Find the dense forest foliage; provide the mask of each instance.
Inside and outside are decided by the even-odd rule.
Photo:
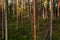
[[[58,1],[56,0],[57,1],[53,1],[53,2],[53,5],[50,4],[50,1],[51,1],[52,4],[52,1],[50,0],[45,0],[46,1],[42,0],[35,0],[35,4],[34,5],[34,1],[30,0],[23,0],[25,1],[21,0],[9,0],[11,1],[7,0],[0,0],[0,40],[34,40],[34,31],[35,33],[34,28],[34,22],[36,22],[36,40],[50,40],[50,36],[52,32],[52,37],[51,35],[52,39],[53,40],[60,40],[60,14],[59,10],[60,10],[58,7]],[[35,16],[37,17],[35,17],[36,21],[34,21],[34,13],[35,13],[37,14]],[[37,12],[34,12],[34,7],[36,11]],[[50,34],[51,29],[52,31]],[[51,10],[50,8],[51,6]],[[51,28],[52,26],[52,30]]]

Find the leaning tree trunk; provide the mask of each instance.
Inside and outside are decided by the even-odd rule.
[[[34,40],[36,40],[36,0],[33,0],[33,8],[34,20]]]

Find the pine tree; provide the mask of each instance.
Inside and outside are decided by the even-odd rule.
[[[16,12],[17,24],[16,29],[18,29],[18,0],[16,0]]]
[[[16,0],[16,39],[14,40],[17,40],[18,34],[18,0]]]
[[[5,40],[8,40],[8,32],[7,23],[7,19],[8,7],[8,0],[4,0],[4,8],[5,20]]]
[[[34,40],[36,40],[36,0],[33,0],[33,8],[34,20]]]
[[[4,39],[4,29],[5,25],[4,27],[5,23],[4,25],[5,21],[4,18],[5,20],[4,15],[4,4],[3,0],[1,0],[1,4],[2,10],[2,39]]]
[[[52,19],[53,9],[52,11],[53,5],[52,7],[53,0],[50,0],[50,40],[52,40]]]

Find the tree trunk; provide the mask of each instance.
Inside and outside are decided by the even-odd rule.
[[[18,0],[16,0],[16,39],[14,40],[17,40],[18,36]]]
[[[8,32],[7,29],[8,31],[7,26],[7,19],[8,7],[8,0],[4,0],[4,8],[5,20],[5,40],[8,40]]]
[[[42,15],[43,19],[45,19],[44,8],[44,0],[42,0]]]
[[[60,0],[58,0],[58,15],[60,18]]]
[[[28,18],[30,15],[30,0],[28,0]]]
[[[52,11],[53,4],[52,6],[53,0],[50,0],[50,40],[52,40],[52,19],[53,9]]]
[[[36,0],[33,0],[33,7],[34,19],[34,40],[38,40],[36,38]]]
[[[5,20],[4,15],[4,2],[1,0],[2,12],[2,39],[4,39],[4,28],[5,27],[4,24],[5,26],[4,22],[5,24],[4,20],[5,22],[4,18]]]
[[[23,21],[24,23],[23,18],[23,11],[21,14],[22,26],[23,29],[23,23],[24,25]],[[22,9],[24,12],[24,1],[22,0]]]
[[[18,0],[16,0],[16,12],[17,24],[16,29],[18,29]]]
[[[42,8],[43,10],[43,16],[42,14],[44,20],[45,18],[44,11],[44,7]]]
[[[14,0],[12,0],[12,8],[13,18],[15,16],[14,11]]]

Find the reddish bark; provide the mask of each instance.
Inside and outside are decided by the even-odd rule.
[[[36,0],[33,0],[33,7],[34,19],[34,40],[36,40]]]

